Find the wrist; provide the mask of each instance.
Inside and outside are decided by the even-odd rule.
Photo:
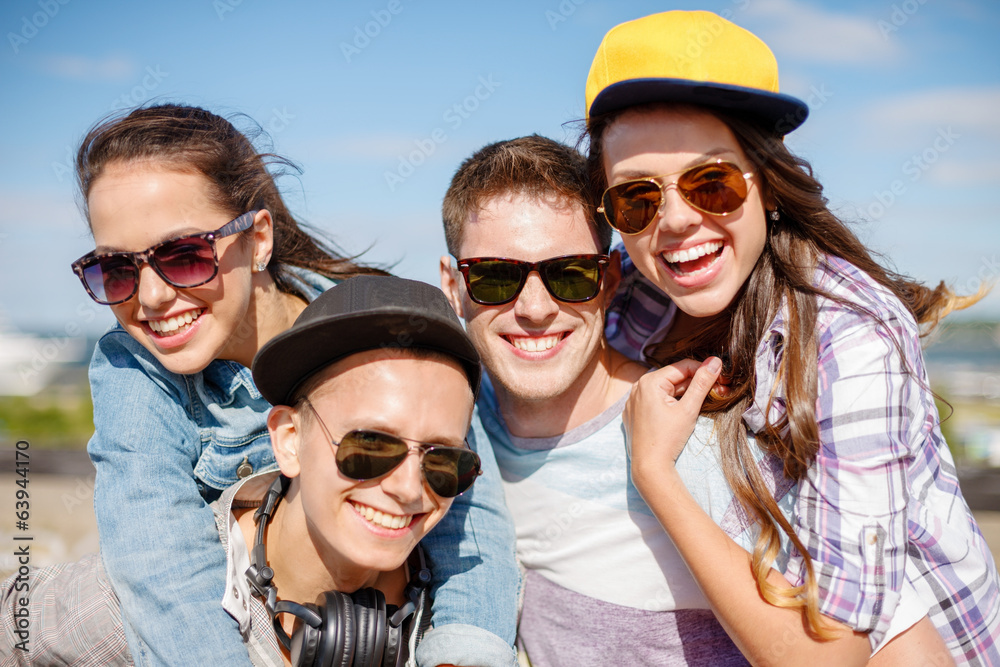
[[[674,460],[668,459],[658,461],[632,460],[631,465],[631,475],[633,484],[642,494],[647,490],[670,488],[675,484],[682,484]]]

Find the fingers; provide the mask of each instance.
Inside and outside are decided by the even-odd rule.
[[[672,397],[679,398],[686,393],[694,376],[710,359],[715,359],[721,371],[721,360],[712,356],[704,362],[700,362],[693,359],[684,359],[650,372],[647,376],[653,376],[646,382],[653,382]],[[729,378],[716,373],[715,381],[711,391],[716,397],[724,397],[730,392],[729,383]]]
[[[686,386],[687,382],[696,372],[701,365],[701,362],[691,359],[684,359],[662,367],[654,372],[656,375],[667,380],[676,387],[682,385]]]
[[[699,411],[706,398],[717,382],[718,377],[722,369],[722,361],[716,357],[711,357],[701,364],[690,380],[683,396],[680,398],[680,402],[691,408]]]

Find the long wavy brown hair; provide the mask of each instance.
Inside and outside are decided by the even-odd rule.
[[[273,252],[268,268],[279,290],[305,298],[286,267],[293,266],[311,270],[333,279],[344,279],[361,274],[387,274],[382,269],[361,264],[340,252],[333,243],[306,232],[286,206],[271,171],[281,174],[300,170],[293,162],[276,154],[257,151],[251,140],[228,120],[202,108],[172,103],[137,108],[123,115],[117,114],[104,119],[91,128],[78,149],[76,163],[77,178],[84,211],[89,223],[88,195],[94,183],[109,165],[116,163],[157,162],[179,171],[202,174],[212,185],[210,191],[216,205],[235,216],[248,211],[268,209],[273,221]],[[247,119],[253,126],[252,132],[258,140],[264,137],[263,129]]]
[[[817,262],[824,256],[837,256],[853,264],[893,293],[906,306],[927,335],[948,312],[971,305],[982,296],[958,297],[942,282],[933,289],[883,267],[844,222],[830,211],[820,183],[814,178],[809,163],[789,152],[781,137],[750,120],[727,112],[706,109],[727,125],[754,166],[767,202],[776,204],[781,216],[776,222],[769,219],[765,247],[749,278],[728,309],[701,324],[697,333],[679,340],[659,362],[665,365],[684,358],[703,359],[713,355],[722,358],[730,389],[725,398],[710,394],[701,411],[713,415],[720,444],[722,470],[737,499],[761,529],[752,556],[752,569],[762,596],[774,606],[803,608],[810,630],[821,639],[833,637],[818,609],[818,589],[811,557],[780,510],[759,469],[749,445],[742,417],[753,401],[756,387],[755,362],[757,347],[784,302],[788,331],[777,375],[786,392],[785,414],[779,423],[767,423],[756,439],[760,448],[782,460],[785,477],[800,481],[815,458],[820,444],[816,415],[818,354],[814,335],[819,298],[832,299],[882,323],[878,316],[812,285]],[[783,590],[766,582],[771,563],[780,550],[780,533],[784,533],[803,557],[807,575],[804,586]],[[607,186],[602,143],[608,129],[624,110],[591,119],[585,135],[589,142],[589,168],[595,205]],[[627,109],[642,111],[646,106]]]

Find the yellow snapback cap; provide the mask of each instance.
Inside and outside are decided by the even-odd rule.
[[[648,16],[618,25],[607,33],[597,51],[588,76],[586,88],[587,122],[595,116],[641,104],[656,102],[675,102],[713,107],[747,113],[784,135],[801,125],[808,115],[808,106],[799,99],[779,92],[777,61],[767,45],[750,32],[713,13],[705,11],[669,11]]]

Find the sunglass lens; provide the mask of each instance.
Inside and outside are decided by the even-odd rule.
[[[551,292],[556,298],[570,302],[580,302],[589,300],[596,296],[599,290],[601,274],[600,266],[597,260],[590,258],[568,258],[549,262],[545,267],[545,279]]]
[[[616,229],[627,234],[634,234],[643,231],[655,217],[661,202],[661,195],[659,186],[653,182],[631,182],[610,188],[605,194],[603,203],[609,224]]]
[[[386,474],[402,463],[409,451],[405,442],[389,435],[368,431],[353,431],[344,436],[337,449],[336,457],[338,468],[345,476],[357,480],[373,479]]]
[[[187,287],[199,285],[209,281],[214,276],[216,269],[216,261],[212,245],[205,239],[195,237],[193,238],[184,238],[169,242],[157,248],[153,255],[152,260],[163,276],[176,287]]]
[[[515,263],[497,260],[478,262],[469,266],[468,279],[469,291],[473,299],[482,304],[499,304],[507,302],[516,295],[522,279],[522,268]]]
[[[137,273],[135,265],[127,259],[117,256],[111,256],[98,259],[83,268],[83,274],[87,285],[97,301],[103,304],[113,304],[124,301],[131,297],[136,285]]]
[[[471,450],[447,447],[436,447],[425,454],[423,461],[423,472],[428,484],[435,493],[446,498],[454,497],[462,493],[472,485],[479,473],[479,459]]]
[[[746,181],[739,169],[731,163],[719,163],[696,168],[684,173],[678,181],[678,187],[689,202],[695,207],[710,214],[723,215],[737,210],[743,203],[747,195],[747,186]]]
[[[408,447],[404,441],[387,434],[360,430],[347,433],[338,446],[336,457],[338,469],[347,477],[357,480],[375,479],[391,472],[404,461],[408,453]],[[480,466],[478,456],[470,450],[456,447],[433,446],[426,451],[422,460],[423,475],[432,491],[442,497],[449,498],[459,495],[470,487],[479,474]]]

